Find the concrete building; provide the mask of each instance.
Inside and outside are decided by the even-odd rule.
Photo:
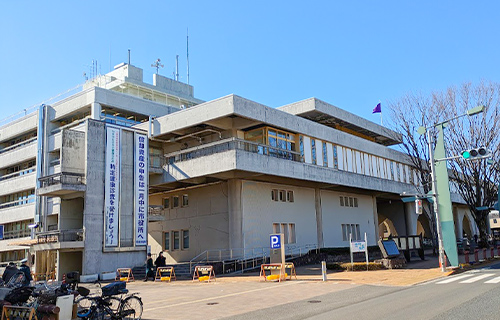
[[[418,179],[406,155],[390,147],[400,143],[401,137],[393,131],[317,99],[309,99],[274,109],[232,94],[206,103],[194,97],[193,87],[155,74],[152,85],[143,82],[142,69],[122,63],[114,71],[86,82],[82,91],[0,126],[0,222],[4,227],[4,240],[0,241],[1,261],[18,260],[33,253],[35,272],[44,274],[54,272],[59,276],[68,271],[77,270],[86,275],[112,271],[119,267],[132,267],[143,263],[148,244],[154,254],[164,250],[168,263],[188,261],[209,250],[233,250],[242,254],[269,247],[269,233],[283,232],[287,248],[348,247],[349,234],[359,240],[367,233],[368,245],[374,245],[380,236],[422,234],[430,238],[429,213],[417,215],[413,203],[403,203],[399,194],[404,191],[414,192],[419,189]],[[454,196],[457,237],[474,233],[475,225],[462,201]],[[140,237],[147,234],[147,242]]]

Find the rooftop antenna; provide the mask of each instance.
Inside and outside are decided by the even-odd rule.
[[[151,67],[157,68],[156,69],[156,74],[158,74],[160,66],[162,68],[165,66],[159,63],[161,62],[160,58],[158,58],[152,65],[151,63]]]
[[[178,64],[179,55],[176,55],[176,64],[175,79],[177,81],[179,81]]]
[[[132,50],[128,49],[128,65],[130,65],[131,59],[131,51]]]
[[[189,43],[188,28],[187,29],[187,84],[189,84]]]

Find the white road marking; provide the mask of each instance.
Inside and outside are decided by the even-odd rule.
[[[488,277],[494,276],[496,274],[484,274],[459,282],[462,283],[472,283]]]
[[[495,278],[494,278],[485,282],[486,283],[491,283],[495,284],[500,282],[500,276]]]
[[[437,284],[445,284],[449,283],[462,279],[472,276],[472,274],[464,274],[462,275],[461,275],[453,277],[447,279],[436,283]]]

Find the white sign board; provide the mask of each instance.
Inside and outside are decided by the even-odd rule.
[[[148,207],[148,140],[147,136],[143,134],[135,133],[134,162],[134,187],[135,221],[135,246],[143,246],[147,245],[147,235],[148,213],[147,209]]]
[[[106,145],[105,178],[105,213],[104,217],[105,229],[105,246],[110,247],[114,247],[118,246],[119,235],[118,231],[119,223],[119,211],[120,179],[120,129],[110,127],[106,127]]]
[[[366,243],[363,241],[353,241],[355,242],[351,242],[351,250],[353,253],[360,252],[365,252],[366,250]]]

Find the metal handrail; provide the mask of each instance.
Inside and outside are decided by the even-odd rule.
[[[238,262],[260,258],[264,259],[270,256],[270,247],[259,247],[257,248],[244,248],[222,249],[206,250],[190,260],[190,272],[192,271],[195,264],[214,262],[235,261],[239,261]],[[292,244],[285,246],[285,255],[290,259],[306,254],[311,250],[319,248],[316,244],[307,244],[303,246],[299,246]]]
[[[299,152],[280,148],[245,140],[239,139],[233,137],[230,138],[211,143],[206,144],[192,148],[187,149],[166,154],[165,155],[168,164],[179,162],[210,155],[231,150],[241,150],[253,153],[290,160],[298,162],[302,162],[302,158]]]
[[[62,173],[58,173],[51,175],[39,178],[40,183],[42,188],[57,184],[84,184],[84,174],[76,173],[70,173],[60,172]]]
[[[84,229],[73,229],[69,230],[60,230],[44,232],[36,233],[37,243],[65,242],[70,241],[84,241],[85,232]]]

